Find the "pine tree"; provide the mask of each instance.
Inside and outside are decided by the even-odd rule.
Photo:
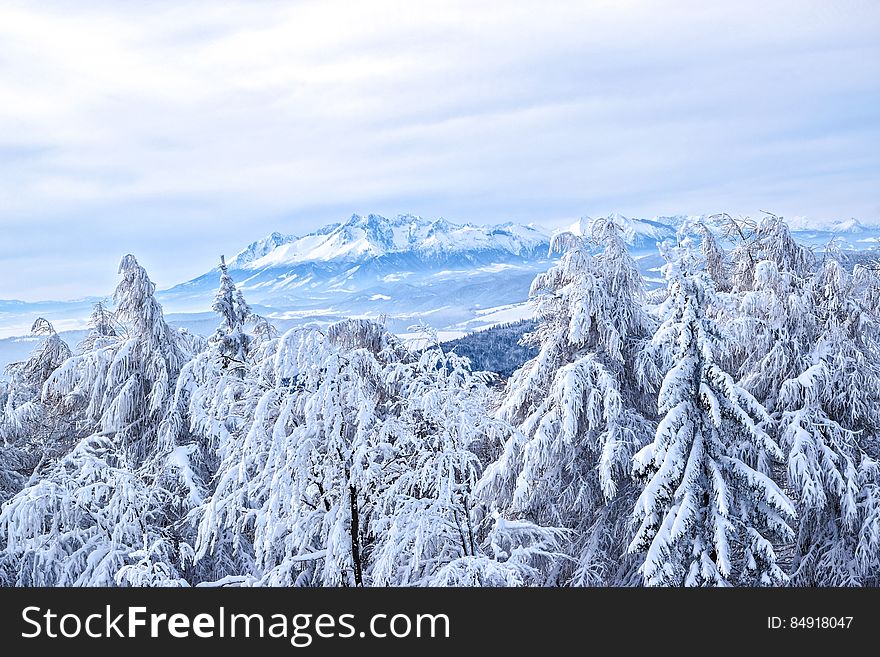
[[[0,518],[0,529],[11,564],[6,565],[18,582],[33,585],[106,585],[116,583],[185,583],[182,572],[184,558],[192,552],[182,543],[177,529],[180,509],[173,487],[188,475],[182,453],[172,444],[161,440],[170,414],[175,379],[187,355],[187,342],[164,322],[161,307],[154,297],[154,285],[133,256],[124,256],[119,270],[122,277],[114,296],[119,320],[125,327],[125,334],[95,341],[89,351],[68,358],[48,376],[42,388],[42,404],[65,410],[76,422],[68,437],[78,444],[42,478],[26,487],[4,506]]]
[[[44,465],[49,464],[71,448],[69,437],[71,421],[63,409],[44,403],[41,397],[41,389],[47,378],[71,356],[71,350],[47,319],[39,318],[33,324],[31,332],[33,336],[43,336],[27,360],[9,365],[7,369],[10,379],[4,390],[2,412],[0,416],[0,437],[3,447],[0,451],[0,504],[17,492],[30,480],[38,476]]]
[[[672,250],[665,271],[669,293],[664,320],[652,341],[667,352],[666,363],[672,363],[663,380],[658,397],[658,409],[662,416],[652,443],[644,447],[635,457],[635,474],[645,482],[633,513],[639,527],[629,549],[645,556],[640,570],[647,585],[723,586],[733,584],[779,585],[787,580],[771,541],[791,536],[787,521],[794,519],[794,508],[768,474],[770,459],[782,459],[782,452],[761,426],[769,419],[760,404],[717,365],[717,355],[723,344],[717,325],[706,315],[706,307],[713,302],[714,290],[705,273],[695,273],[695,260],[686,241],[683,249]]]
[[[531,293],[536,301],[540,325],[532,338],[540,345],[540,353],[511,377],[497,417],[514,425],[519,431],[506,443],[498,459],[488,467],[479,488],[484,496],[509,516],[573,530],[570,549],[574,567],[561,560],[550,580],[580,584],[625,583],[632,575],[625,555],[628,516],[634,492],[628,478],[630,458],[650,437],[652,410],[645,404],[646,394],[657,382],[652,359],[642,350],[654,324],[642,306],[642,278],[622,238],[620,225],[600,218],[591,225],[591,241],[567,232],[555,237],[553,247],[564,251],[560,263],[535,279]],[[594,243],[603,249],[596,257],[589,252]]]
[[[794,566],[794,582],[803,585],[876,585],[880,566],[880,476],[878,438],[880,431],[880,327],[876,313],[860,299],[853,278],[834,258],[827,258],[818,274],[810,282],[806,290],[804,307],[810,309],[799,320],[814,328],[806,368],[781,384],[779,398],[781,443],[786,450],[788,483],[800,511]]]
[[[251,317],[251,309],[244,299],[241,291],[237,289],[228,271],[225,259],[222,255],[219,267],[220,273],[220,286],[213,303],[213,310],[221,316],[222,324],[215,334],[213,339],[221,344],[220,355],[224,368],[236,370],[240,370],[246,367],[246,357],[250,338],[243,330],[245,322]]]

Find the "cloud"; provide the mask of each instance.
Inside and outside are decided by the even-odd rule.
[[[94,272],[98,262],[129,250],[155,265],[151,272],[160,284],[171,284],[209,268],[220,251],[231,253],[270,230],[302,232],[355,211],[411,212],[462,220],[555,222],[615,210],[635,214],[773,209],[784,215],[880,217],[875,181],[880,173],[880,44],[880,5],[874,2],[675,3],[627,2],[324,2],[197,2],[5,4],[0,10],[0,209],[7,245],[0,252],[0,297],[33,297],[51,288],[50,267],[29,267],[27,278],[15,275],[23,264],[6,256],[63,262],[79,273],[63,289],[71,294],[102,293],[106,274]]]

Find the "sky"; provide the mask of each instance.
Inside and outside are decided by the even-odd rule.
[[[507,0],[472,2],[322,0],[301,2],[79,1],[5,2],[0,13],[0,299],[68,299],[111,292],[121,254],[134,253],[162,289],[210,270],[221,252],[229,256],[272,231],[301,234],[356,213],[410,213],[476,223],[533,222],[550,228],[614,211],[633,216],[727,212],[754,216],[762,210],[813,221],[854,217],[866,223],[880,223],[880,3],[875,0],[691,2]]]

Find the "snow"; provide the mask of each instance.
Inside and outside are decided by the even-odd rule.
[[[853,218],[850,218],[832,223],[829,227],[829,230],[836,233],[856,233],[864,230],[865,228],[859,221]]]
[[[642,247],[655,244],[659,241],[673,237],[676,231],[671,225],[657,221],[626,217],[617,213],[613,213],[605,217],[614,221],[622,230],[624,240],[628,245]],[[591,217],[584,217],[572,224],[567,230],[578,236],[590,237],[590,226],[593,220]]]
[[[511,224],[488,226],[476,226],[468,224],[455,224],[442,219],[430,221],[413,215],[400,215],[391,219],[376,215],[353,215],[347,222],[300,237],[284,236],[276,233],[250,246],[239,254],[234,264],[244,269],[257,270],[307,262],[321,262],[372,257],[395,253],[412,253],[435,257],[439,255],[472,251],[497,251],[515,255],[529,254],[547,243],[548,236],[536,228]]]
[[[266,316],[272,319],[280,319],[284,320],[299,319],[314,317],[332,316],[337,312],[333,307],[326,308],[282,311],[275,312],[271,312]]]
[[[726,250],[703,232],[698,252],[689,239],[665,249],[665,289],[645,296],[645,278],[624,240],[626,230],[617,217],[592,224],[589,241],[568,234],[560,259],[535,275],[531,301],[501,301],[502,283],[531,270],[489,257],[465,272],[489,292],[464,310],[452,278],[413,273],[406,286],[427,279],[435,297],[405,300],[376,286],[383,272],[349,262],[333,271],[332,285],[366,272],[373,279],[356,296],[374,311],[399,309],[376,324],[364,311],[331,323],[340,308],[325,301],[300,309],[264,307],[258,311],[280,321],[311,320],[280,334],[254,314],[224,262],[215,275],[209,340],[169,325],[149,277],[131,254],[122,259],[114,309],[94,305],[86,337],[70,345],[47,318],[35,321],[31,338],[8,343],[30,351],[1,387],[0,530],[3,552],[0,585],[61,586],[534,586],[606,585],[635,586],[874,585],[880,568],[880,471],[876,446],[880,419],[880,277],[828,255],[820,259],[796,241],[782,221],[762,220],[748,249]],[[537,328],[527,330],[536,355],[503,382],[471,369],[465,358],[436,344],[533,314]],[[314,234],[321,238],[344,235],[351,245],[399,249],[405,227],[407,244],[439,243],[454,228],[447,222],[357,216]],[[388,329],[406,318],[436,317],[446,328]],[[281,277],[272,287],[319,283],[317,269]],[[489,349],[520,338],[516,327],[486,335]]]
[[[514,304],[510,304],[502,306],[480,309],[476,311],[477,317],[464,324],[471,330],[483,330],[499,324],[509,323],[532,318],[535,316],[535,307],[529,302]]]
[[[839,219],[831,218],[816,218],[804,216],[784,217],[790,229],[795,232],[813,232],[856,233],[868,230],[875,230],[880,228],[875,221],[860,221],[854,218]]]
[[[403,332],[396,334],[410,349],[419,350],[429,347],[432,343],[432,339],[421,332]],[[465,336],[468,332],[464,331],[448,330],[435,332],[436,340],[442,343],[457,339]]]

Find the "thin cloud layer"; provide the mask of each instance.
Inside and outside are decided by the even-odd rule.
[[[227,254],[270,231],[304,232],[353,212],[411,212],[463,221],[529,220],[553,226],[577,216],[618,210],[626,214],[774,211],[781,214],[880,220],[877,180],[880,173],[880,6],[875,2],[676,3],[673,9],[652,2],[324,2],[197,2],[5,4],[0,10],[0,215],[6,237],[0,246],[0,298],[60,298],[107,292],[120,254],[133,250],[163,285],[205,271],[221,251]]]

